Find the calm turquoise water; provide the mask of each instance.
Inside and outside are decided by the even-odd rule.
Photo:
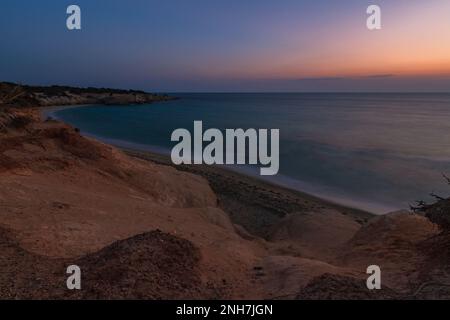
[[[405,208],[418,199],[426,199],[431,191],[445,195],[450,191],[441,174],[450,172],[450,94],[176,94],[182,99],[174,101],[140,106],[91,106],[57,111],[53,115],[79,128],[84,133],[124,146],[168,152],[174,145],[170,140],[171,132],[177,128],[193,129],[193,120],[202,120],[204,128],[280,128],[280,174],[266,179],[339,202],[380,213]],[[257,168],[238,167],[251,174],[257,174]]]

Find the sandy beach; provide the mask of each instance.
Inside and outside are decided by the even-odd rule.
[[[218,197],[220,206],[225,211],[229,213],[234,223],[241,225],[251,232],[264,238],[273,226],[291,212],[304,211],[319,211],[325,209],[336,210],[362,224],[375,216],[371,213],[361,210],[343,206],[305,193],[273,184],[251,176],[218,166],[196,165],[173,165],[169,156],[147,151],[123,149],[128,155],[160,164],[174,167],[178,170],[196,174],[207,179],[211,187]]]

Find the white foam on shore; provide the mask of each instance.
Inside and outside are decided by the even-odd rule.
[[[377,214],[384,214],[403,209],[395,205],[383,204],[364,199],[356,199],[342,194],[339,191],[329,187],[308,184],[303,182],[281,174],[271,177],[260,176],[257,169],[247,165],[222,165],[221,168],[252,177],[253,178],[310,195],[338,205],[362,210]],[[87,132],[81,132],[84,136],[95,139],[107,144],[113,145],[120,148],[134,150],[140,152],[149,152],[170,157],[171,150],[163,147],[136,143],[118,139],[108,138]],[[41,116],[44,120],[50,117],[64,122],[64,120],[56,115],[57,111],[82,107],[96,106],[94,105],[68,105],[66,106],[42,107]]]
[[[383,214],[404,209],[393,205],[382,204],[363,199],[357,199],[349,197],[339,193],[339,191],[325,186],[314,186],[280,174],[274,177],[270,177],[260,176],[257,168],[244,165],[221,165],[220,167],[224,169],[255,178],[259,180],[307,194],[341,206],[363,210],[376,214]],[[143,152],[149,152],[170,157],[171,150],[163,147],[135,143],[118,139],[107,138],[85,132],[83,135],[96,139],[108,144],[121,148]]]

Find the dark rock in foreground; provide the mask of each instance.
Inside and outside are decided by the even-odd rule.
[[[10,236],[8,230],[0,229],[0,267],[2,271],[0,275],[0,299],[195,299],[206,298],[210,295],[209,291],[203,283],[198,268],[200,253],[190,242],[158,231],[149,232],[116,242],[95,253],[84,256],[77,260],[61,259],[53,259],[31,253],[22,249]],[[70,265],[78,265],[81,269],[81,282],[82,290],[68,290],[66,286],[66,268]]]
[[[386,300],[399,299],[400,295],[393,290],[385,286],[384,286],[379,290],[368,290],[367,288],[365,279],[360,279],[352,277],[329,274],[324,274],[310,281],[305,288],[301,291],[297,297],[300,300]]]

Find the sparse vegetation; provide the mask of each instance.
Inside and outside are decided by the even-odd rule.
[[[430,193],[430,195],[437,200],[433,203],[428,203],[420,199],[415,206],[411,206],[411,210],[417,213],[423,214],[432,222],[440,226],[443,231],[450,231],[450,197],[445,198],[435,194],[436,193]],[[443,177],[450,186],[450,178],[443,173]]]
[[[0,83],[0,105],[8,105],[12,103],[19,98],[25,94],[25,90],[19,85],[14,84],[10,83]]]

